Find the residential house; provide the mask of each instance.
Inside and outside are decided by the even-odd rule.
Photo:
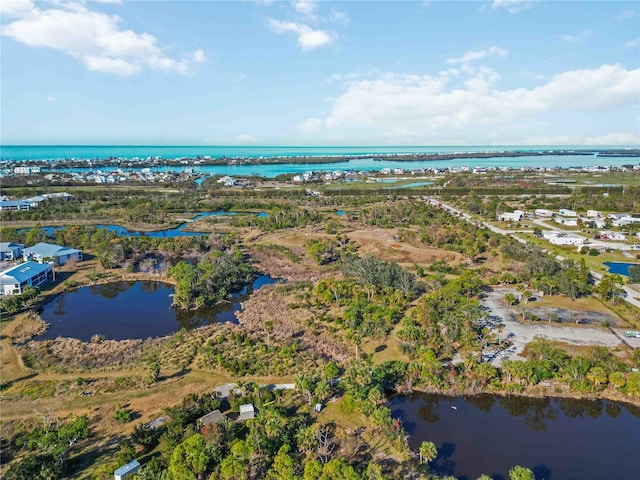
[[[50,264],[43,264],[30,261],[15,266],[0,273],[0,294],[5,295],[9,295],[22,294],[26,286],[38,286],[53,278],[53,270]]]
[[[28,210],[31,208],[31,204],[29,202],[22,200],[13,201],[9,200],[0,201],[0,211],[9,211]]]
[[[217,183],[221,183],[226,187],[234,187],[237,185],[237,181],[235,178],[228,176],[224,176],[217,180]]]
[[[603,216],[602,212],[594,210],[589,210],[586,212],[586,216],[590,218],[598,218],[603,217]]]
[[[121,467],[114,471],[114,480],[124,480],[133,474],[140,469],[141,465],[137,460],[134,460]]]
[[[605,240],[618,241],[626,241],[626,235],[622,234],[624,233],[609,231],[600,231],[599,234],[601,238],[601,239]]]
[[[217,409],[197,419],[196,422],[197,426],[201,428],[207,425],[214,424],[220,422],[223,418],[221,411]]]
[[[572,218],[565,218],[556,216],[554,219],[555,222],[562,225],[571,227],[575,227],[578,226],[578,219]]]
[[[41,263],[45,262],[52,263],[53,260],[58,265],[64,265],[70,260],[83,261],[83,255],[82,251],[68,247],[60,246],[42,242],[23,250],[23,257],[25,261],[32,260]]]
[[[500,221],[511,222],[520,222],[524,214],[524,212],[519,210],[515,210],[514,212],[505,212],[499,215],[499,217],[498,217]]]
[[[549,218],[554,216],[554,212],[550,211],[552,210],[542,209],[536,209],[534,212],[536,216],[541,217],[547,217]]]
[[[25,245],[9,242],[0,242],[0,260],[14,260],[22,257],[22,252]]]
[[[575,211],[568,209],[561,209],[560,208],[559,213],[561,216],[570,217],[577,217],[577,213]]]

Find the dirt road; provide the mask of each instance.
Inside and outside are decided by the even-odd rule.
[[[596,345],[614,347],[623,343],[623,330],[616,328],[617,335],[604,327],[576,327],[543,322],[533,323],[519,323],[516,319],[514,312],[504,304],[503,297],[511,289],[495,289],[482,300],[482,304],[489,310],[491,318],[501,340],[510,342],[510,347],[500,350],[486,353],[484,359],[497,366],[501,365],[505,359],[523,359],[520,355],[527,343],[532,342],[537,335],[543,335],[554,341],[559,341],[574,345]],[[635,338],[629,339],[624,338],[625,343],[633,348],[640,348],[640,339]]]

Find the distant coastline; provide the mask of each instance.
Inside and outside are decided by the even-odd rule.
[[[69,168],[104,168],[108,167],[129,168],[139,168],[165,166],[183,166],[190,164],[201,166],[294,164],[317,164],[340,163],[353,160],[408,162],[440,161],[467,159],[514,158],[520,157],[577,156],[600,158],[640,158],[640,148],[609,147],[603,148],[552,148],[540,146],[522,147],[360,147],[222,147],[94,146],[3,146],[0,150],[0,161],[5,167],[20,164],[37,165],[48,169]]]

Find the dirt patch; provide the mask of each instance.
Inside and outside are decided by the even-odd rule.
[[[15,319],[5,328],[3,330],[3,334],[11,338],[15,342],[21,343],[36,335],[46,332],[47,325],[37,313],[32,311],[17,315]]]
[[[308,326],[312,319],[312,315],[307,310],[300,308],[292,308],[288,306],[295,302],[294,296],[274,292],[277,286],[264,286],[247,301],[242,303],[242,311],[236,314],[241,326],[254,335],[266,336],[265,325],[266,320],[273,322],[273,331],[271,335],[272,341],[286,343],[295,337],[305,349],[309,349],[319,356],[339,362],[345,362],[350,356],[350,350],[344,341],[330,334],[324,326],[314,323],[312,328]]]
[[[404,266],[412,266],[416,264],[424,266],[427,266],[438,261],[444,261],[448,263],[458,263],[464,258],[461,254],[421,245],[417,246],[404,242],[398,241],[398,231],[395,229],[370,229],[354,231],[347,234],[348,238],[358,246],[358,251],[360,255],[366,254],[370,253],[383,260],[390,261],[394,261]]]

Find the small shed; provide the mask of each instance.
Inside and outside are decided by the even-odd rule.
[[[201,428],[207,425],[214,424],[220,422],[223,418],[221,411],[217,409],[197,419],[197,426]]]
[[[141,465],[137,460],[134,460],[114,471],[114,480],[124,480],[139,469]]]
[[[251,419],[255,417],[255,413],[254,406],[251,404],[242,404],[244,405],[240,405],[239,409],[240,415],[240,420],[243,421]]]

